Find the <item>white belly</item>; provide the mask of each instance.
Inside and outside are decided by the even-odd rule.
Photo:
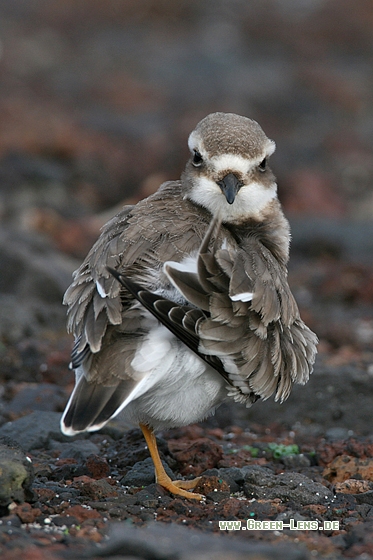
[[[141,376],[145,374],[142,384],[144,388],[139,395],[126,405],[120,414],[124,419],[136,423],[146,423],[156,429],[166,429],[172,427],[178,427],[200,421],[213,412],[215,407],[220,404],[227,394],[225,387],[226,383],[220,374],[198,357],[164,327],[157,322],[144,340],[131,364]]]

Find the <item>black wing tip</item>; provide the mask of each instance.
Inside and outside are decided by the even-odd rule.
[[[109,266],[106,266],[107,271],[112,275],[120,282],[122,283],[121,281],[122,275],[115,269]]]
[[[107,266],[106,268],[110,274],[111,274],[118,280],[120,284],[124,287],[137,299],[141,302],[141,301],[138,295],[143,289],[141,286],[117,270]]]

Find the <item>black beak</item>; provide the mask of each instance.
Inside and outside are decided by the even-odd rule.
[[[242,187],[243,183],[241,183],[233,173],[229,173],[221,180],[217,182],[222,191],[225,196],[228,203],[231,204],[233,203],[238,192],[241,187]]]

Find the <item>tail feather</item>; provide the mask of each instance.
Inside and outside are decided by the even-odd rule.
[[[61,430],[66,435],[73,435],[80,432],[98,430],[116,414],[122,403],[128,393],[128,381],[124,382],[119,380],[116,385],[108,386],[93,382],[88,382],[83,374],[79,380],[67,406],[64,414],[61,420]],[[136,386],[136,381],[132,383]]]

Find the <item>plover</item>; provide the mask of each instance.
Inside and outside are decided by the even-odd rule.
[[[204,118],[190,135],[188,143],[191,155],[180,180],[163,183],[156,193],[132,206],[127,206],[105,226],[99,238],[74,276],[73,282],[65,294],[64,303],[68,305],[68,330],[76,335],[71,364],[76,373],[76,384],[61,421],[62,432],[69,435],[98,430],[119,413],[141,427],[154,463],[157,482],[174,494],[196,499],[203,498],[200,494],[189,492],[199,481],[172,481],[166,474],[158,454],[154,431],[183,426],[204,419],[227,397],[249,406],[258,399],[266,399],[273,394],[280,402],[288,397],[293,383],[307,383],[316,354],[317,337],[302,321],[287,279],[290,233],[278,199],[276,181],[267,161],[276,147],[254,120],[230,113],[213,113]]]

